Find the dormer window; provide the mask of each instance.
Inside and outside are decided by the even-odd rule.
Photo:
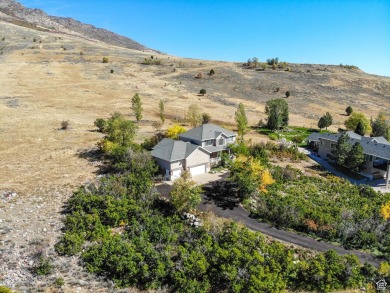
[[[225,144],[225,140],[222,138],[220,138],[219,141],[219,145],[224,145]]]
[[[213,140],[206,140],[205,142],[205,146],[212,146],[213,144]]]

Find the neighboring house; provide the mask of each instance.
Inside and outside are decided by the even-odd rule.
[[[358,142],[362,147],[367,160],[363,166],[362,174],[366,175],[374,179],[377,178],[383,178],[388,172],[390,164],[390,143],[383,137],[367,137],[358,135],[352,131],[348,131],[347,133],[349,137],[349,143],[352,145]],[[332,153],[332,149],[336,144],[342,133],[335,134],[325,133],[326,134],[314,133],[308,137],[309,145],[318,150],[318,155],[322,158],[334,159]]]
[[[237,134],[214,124],[204,124],[200,126],[192,129],[179,135],[179,139],[186,142],[190,142],[192,144],[200,146],[209,152],[210,152],[210,163],[212,164],[218,161],[222,152],[228,151],[228,145],[236,142]]]
[[[211,166],[219,160],[221,152],[228,151],[228,145],[236,142],[236,135],[235,133],[213,124],[203,124],[203,125],[192,129],[179,135],[179,140],[174,140],[166,138],[159,142],[153,149],[151,153],[157,163],[164,171],[167,179],[173,180],[179,177],[184,170],[188,170],[192,176],[200,175],[209,171]]]
[[[154,147],[151,153],[160,167],[165,170],[166,179],[172,180],[178,178],[184,170],[188,170],[191,174],[193,176],[205,173],[210,170],[210,153],[201,147],[187,142],[173,140],[171,139],[165,138]]]

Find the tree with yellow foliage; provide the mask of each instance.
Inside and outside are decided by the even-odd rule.
[[[268,169],[258,160],[250,156],[238,155],[235,161],[231,164],[230,173],[230,180],[238,184],[240,195],[242,198],[246,198],[255,193],[267,193],[267,186],[275,182],[270,173]]]
[[[390,218],[390,202],[385,203],[387,204],[382,205],[380,212],[381,216],[386,220]]]
[[[179,125],[174,125],[170,127],[169,127],[166,132],[165,135],[167,138],[176,139],[178,139],[179,134],[180,134],[186,131],[187,130],[183,127]]]

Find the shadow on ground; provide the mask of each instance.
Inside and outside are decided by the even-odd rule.
[[[237,185],[231,182],[227,181],[219,180],[221,181],[216,181],[204,186],[203,188],[205,201],[204,204],[213,203],[218,207],[225,209],[229,209],[231,210],[238,206],[242,199],[239,197]]]
[[[109,173],[110,169],[108,165],[104,163],[104,153],[100,150],[97,148],[88,148],[86,149],[82,149],[78,151],[77,155],[81,158],[85,159],[91,163],[92,164],[98,167],[97,171],[93,173],[99,175]]]

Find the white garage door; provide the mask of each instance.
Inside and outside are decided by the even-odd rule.
[[[206,171],[206,165],[199,165],[201,166],[192,167],[190,168],[190,172],[192,176],[201,175],[199,174],[204,174]]]
[[[173,180],[179,178],[181,175],[181,169],[177,169],[179,170],[173,170],[172,173],[171,180]]]

